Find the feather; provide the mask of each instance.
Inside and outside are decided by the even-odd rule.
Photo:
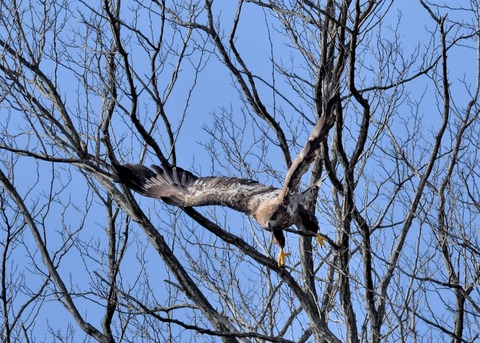
[[[190,172],[178,167],[166,167],[152,166],[151,169],[139,164],[115,165],[120,180],[128,187],[146,196],[160,199],[171,205],[183,207],[218,205],[226,206],[250,215],[254,214],[261,203],[269,199],[276,198],[280,191],[273,187],[264,185],[254,180],[229,177],[198,177]]]
[[[324,115],[319,118],[305,145],[293,162],[286,175],[282,189],[264,185],[254,180],[241,178],[208,176],[209,177],[199,177],[188,171],[178,167],[152,165],[151,169],[139,164],[114,165],[120,181],[133,190],[145,196],[160,199],[168,204],[181,207],[187,207],[217,205],[225,206],[252,216],[264,229],[272,231],[276,240],[280,246],[280,253],[278,259],[278,265],[282,267],[288,254],[283,251],[285,240],[282,230],[294,224],[301,224],[314,234],[319,231],[318,221],[313,211],[306,208],[315,200],[317,191],[323,179],[316,182],[312,187],[301,193],[298,192],[301,179],[317,156],[321,144],[327,136],[329,129],[334,125],[334,117],[329,114],[328,118]],[[316,236],[320,243],[321,236]]]
[[[316,124],[305,145],[295,159],[289,169],[285,178],[281,196],[282,200],[289,193],[293,193],[297,192],[300,185],[301,178],[308,170],[311,164],[319,154],[319,149],[321,144],[326,138],[330,129],[333,125],[333,119],[327,120],[325,116],[319,117]]]

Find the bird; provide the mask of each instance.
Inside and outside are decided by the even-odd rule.
[[[285,252],[285,238],[283,230],[293,225],[302,225],[315,236],[320,247],[325,244],[325,236],[321,235],[318,220],[313,211],[307,208],[308,204],[315,200],[320,180],[303,192],[298,191],[301,182],[301,178],[308,170],[311,164],[318,155],[321,142],[327,137],[328,131],[333,125],[333,121],[324,116],[319,118],[305,145],[292,163],[286,175],[282,189],[267,185],[252,179],[221,176],[196,176],[191,172],[176,166],[162,164],[162,167],[154,165],[150,168],[140,164],[114,164],[120,183],[144,196],[159,199],[167,204],[184,208],[202,206],[221,205],[242,212],[254,218],[257,223],[264,229],[272,232],[274,239],[280,248],[277,260],[278,267],[285,267],[285,260],[289,253]]]

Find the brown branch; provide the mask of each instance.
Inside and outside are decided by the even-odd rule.
[[[20,195],[1,169],[0,170],[0,182],[13,200],[17,205],[30,229],[45,265],[52,279],[59,290],[56,294],[63,305],[70,313],[81,329],[88,335],[94,338],[100,342],[111,343],[112,341],[106,336],[84,319],[77,309],[68,289],[66,287],[51,258],[44,241],[35,221]]]
[[[163,237],[154,226],[135,201],[130,191],[124,186],[122,186],[125,192],[125,198],[117,192],[113,194],[116,200],[135,221],[137,221],[148,237],[154,248],[180,284],[187,297],[191,299],[198,307],[218,332],[238,332],[224,315],[215,310],[209,301],[200,289],[197,284],[190,276],[185,268],[176,257]],[[238,342],[232,337],[225,337],[225,342]]]
[[[233,28],[229,38],[229,46],[235,57],[236,62],[240,65],[241,69],[238,69],[230,57],[228,52],[220,37],[215,29],[211,3],[207,1],[208,21],[208,28],[200,25],[199,28],[205,31],[213,40],[222,57],[224,63],[235,77],[241,88],[248,102],[257,115],[267,123],[272,128],[276,135],[286,163],[287,167],[290,167],[291,163],[290,150],[284,133],[280,125],[269,113],[260,98],[257,89],[252,73],[250,72],[238,51],[234,43],[236,27],[240,17],[242,6],[242,1],[239,2]],[[244,78],[242,75],[246,75],[246,81]]]
[[[387,290],[393,276],[394,271],[397,267],[398,261],[402,250],[416,214],[419,203],[426,185],[431,174],[439,153],[443,136],[444,136],[449,120],[449,110],[443,112],[441,126],[437,132],[432,150],[424,173],[421,177],[406,217],[399,237],[394,248],[390,258],[387,270],[380,283],[379,299],[377,308],[378,310],[379,320],[381,320],[385,314],[385,302]],[[444,65],[446,68],[446,52],[444,49],[443,52]],[[442,36],[441,39],[445,40],[446,36]]]
[[[225,231],[221,227],[210,221],[192,208],[184,208],[185,213],[211,232],[224,241],[237,247],[243,252],[253,259],[258,263],[263,265],[276,272],[278,275],[289,287],[295,293],[306,313],[321,336],[331,342],[341,342],[320,320],[315,298],[310,294],[304,291],[302,288],[286,269],[278,266],[276,261],[263,255],[240,238]]]
[[[123,62],[129,88],[129,96],[131,100],[131,107],[129,112],[130,118],[136,129],[140,134],[146,143],[152,148],[163,165],[170,165],[166,157],[165,157],[158,144],[140,122],[137,114],[138,96],[135,85],[132,68],[130,64],[128,54],[123,46],[120,30],[120,21],[116,18],[118,18],[120,8],[119,6],[115,9],[118,13],[113,13],[109,0],[104,0],[104,8],[110,23],[110,27],[114,38],[115,46],[116,50],[120,55]]]

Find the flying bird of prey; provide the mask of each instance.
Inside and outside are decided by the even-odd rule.
[[[265,229],[273,232],[273,236],[281,248],[277,260],[279,266],[285,266],[285,257],[290,255],[284,251],[285,241],[283,230],[295,224],[301,224],[316,236],[319,245],[324,245],[324,237],[318,233],[319,229],[318,221],[314,213],[305,206],[315,199],[316,191],[315,186],[303,192],[298,192],[301,178],[306,172],[318,153],[321,142],[325,139],[333,123],[331,119],[328,123],[323,115],[318,120],[304,147],[292,164],[288,171],[282,188],[264,185],[256,181],[249,179],[216,176],[198,177],[190,172],[177,167],[163,166],[154,166],[148,168],[140,164],[115,165],[120,181],[128,187],[145,196],[163,200],[167,204],[186,208],[198,206],[219,205],[228,207],[251,216]]]

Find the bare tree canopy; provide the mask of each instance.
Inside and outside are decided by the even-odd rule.
[[[480,339],[480,170],[479,164],[480,14],[478,1],[290,1],[256,0],[48,2],[26,1],[0,1],[0,313],[2,342],[192,342],[411,342],[436,341],[473,342]],[[233,209],[256,215],[240,201],[213,206],[214,202],[187,203],[171,198],[170,204],[133,193],[120,179],[117,166],[130,163],[184,169],[185,185],[199,175],[215,180],[253,180],[279,198],[308,191],[300,207],[308,216],[285,229],[287,257],[283,266],[275,260],[279,247],[253,218]],[[320,248],[308,223],[318,224],[327,244]]]

